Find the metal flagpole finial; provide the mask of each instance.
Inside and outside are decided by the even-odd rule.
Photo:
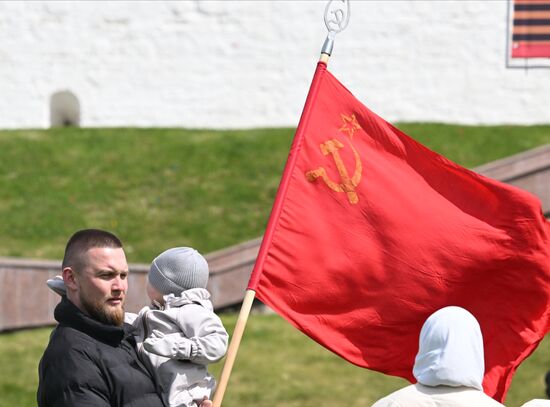
[[[336,34],[344,30],[348,26],[350,15],[350,0],[329,0],[325,8],[324,19],[328,32],[328,34],[321,51],[321,60],[323,60],[323,54],[326,55],[324,63],[331,54],[333,47]]]

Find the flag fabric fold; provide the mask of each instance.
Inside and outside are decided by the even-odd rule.
[[[483,386],[486,393],[499,400],[503,400],[515,369],[536,347],[550,327],[550,226],[542,213],[539,200],[528,192],[490,179],[463,168],[419,144],[362,105],[326,68],[325,63],[319,63],[314,77],[249,286],[261,300],[314,340],[354,364],[414,381],[412,368],[418,347],[418,336],[423,322],[434,311],[448,305],[462,306],[479,320],[484,339],[486,372]]]

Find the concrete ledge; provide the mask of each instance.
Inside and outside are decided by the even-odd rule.
[[[538,196],[541,201],[544,213],[548,217],[550,214],[550,145],[547,145],[483,165],[474,169],[476,172],[521,188],[528,191]]]

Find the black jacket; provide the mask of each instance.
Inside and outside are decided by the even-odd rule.
[[[104,325],[83,314],[72,302],[64,297],[56,308],[54,315],[59,324],[51,334],[50,341],[39,364],[39,385],[37,395],[38,407],[76,406],[81,407],[159,407],[164,406],[157,392],[153,379],[139,360],[136,352],[134,339],[130,333],[132,327],[126,324],[122,327]]]

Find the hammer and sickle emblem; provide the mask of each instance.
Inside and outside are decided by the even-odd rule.
[[[321,152],[326,156],[331,154],[334,160],[341,179],[340,183],[335,182],[328,177],[325,168],[321,167],[306,173],[306,177],[310,182],[314,182],[317,178],[321,178],[329,188],[337,192],[346,192],[348,199],[351,204],[356,204],[359,200],[358,196],[355,190],[361,179],[362,169],[362,164],[358,153],[352,144],[350,143],[355,159],[355,170],[353,176],[350,177],[338,150],[344,147],[342,143],[336,139],[331,139],[320,145]]]
[[[324,17],[326,26],[330,33],[336,33],[340,32],[345,29],[349,21],[350,13],[349,0],[330,0],[327,4],[325,8],[325,13]]]
[[[336,26],[340,29],[344,20],[344,11],[341,9],[337,9],[330,12],[333,14],[333,19],[329,20],[328,19],[328,23]]]

